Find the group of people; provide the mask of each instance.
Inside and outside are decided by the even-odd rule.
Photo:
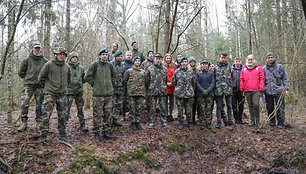
[[[86,72],[80,64],[78,54],[74,51],[68,54],[64,47],[58,47],[54,52],[54,58],[49,61],[44,58],[40,43],[35,41],[29,57],[23,60],[18,75],[24,79],[23,100],[21,107],[21,124],[17,131],[24,131],[27,127],[30,99],[34,94],[36,101],[36,129],[41,131],[40,140],[45,141],[48,134],[50,117],[55,103],[58,115],[58,122],[59,140],[69,141],[66,136],[66,126],[69,120],[71,106],[74,100],[77,107],[80,129],[84,132],[88,131],[85,122],[83,108],[83,84],[87,82],[92,86],[93,125],[94,141],[101,142],[101,136],[106,139],[114,139],[110,132],[111,126],[123,126],[120,122],[125,120],[127,111],[132,118],[130,126],[134,131],[143,129],[141,123],[143,118],[148,120],[148,128],[153,128],[159,121],[162,127],[168,128],[167,122],[173,121],[174,100],[176,102],[178,113],[177,118],[179,131],[184,128],[184,114],[186,115],[187,127],[192,130],[198,121],[201,129],[212,129],[212,112],[216,101],[216,111],[217,121],[216,128],[221,128],[223,120],[224,126],[233,126],[243,123],[244,100],[246,99],[249,107],[251,121],[250,126],[260,127],[260,97],[264,95],[269,118],[269,126],[276,126],[277,118],[277,128],[284,129],[285,109],[284,96],[288,94],[289,87],[285,70],[283,66],[277,63],[273,53],[268,53],[266,57],[267,62],[263,69],[256,61],[254,55],[248,55],[246,59],[246,65],[242,66],[242,58],[236,57],[232,66],[227,62],[227,53],[221,53],[216,65],[206,59],[201,60],[199,65],[194,57],[187,58],[180,53],[174,58],[168,53],[163,56],[161,53],[155,53],[151,49],[147,53],[147,61],[138,49],[138,44],[135,40],[131,45],[134,49],[125,53],[118,49],[118,43],[112,43],[112,50],[102,49],[98,52],[98,59],[91,64]],[[223,110],[226,104],[227,113]]]

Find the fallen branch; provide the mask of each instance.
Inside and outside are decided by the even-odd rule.
[[[12,170],[11,166],[9,165],[0,157],[0,162],[10,170]]]
[[[73,150],[75,150],[75,149],[71,144],[64,141],[59,140],[57,141],[69,147]]]

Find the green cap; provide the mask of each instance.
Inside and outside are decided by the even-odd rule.
[[[41,46],[40,42],[37,41],[33,43],[33,48],[37,48],[37,47],[41,48]]]
[[[78,57],[78,56],[77,52],[73,51],[70,53],[69,52],[68,59],[69,60],[73,57]]]
[[[180,59],[179,63],[180,63],[184,60],[187,60],[188,61],[186,57],[184,56]]]
[[[56,54],[65,53],[67,57],[67,53],[65,48],[63,47],[58,47],[54,50],[54,54]]]
[[[102,48],[98,54],[99,55],[101,55],[103,53],[108,53],[108,50],[105,48],[103,48],[103,50]]]
[[[121,50],[117,50],[114,55],[114,57],[116,57],[120,55],[122,55],[122,51]]]
[[[133,65],[136,59],[141,59],[137,56],[135,56],[132,60],[132,63]]]
[[[270,52],[268,54],[267,52],[266,58],[270,56],[271,56],[275,57],[274,53]]]
[[[204,63],[209,63],[207,59],[203,59],[201,62],[201,64]]]
[[[188,61],[189,61],[189,63],[193,61],[196,62],[196,61],[195,57],[190,57]]]
[[[212,61],[208,63],[208,67],[209,66],[213,64],[215,63]]]
[[[132,47],[133,45],[134,44],[138,42],[135,41],[134,40],[131,44]]]

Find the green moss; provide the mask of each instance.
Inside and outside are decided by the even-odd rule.
[[[46,157],[55,157],[61,155],[61,153],[57,151],[47,151],[42,154]]]
[[[168,146],[168,151],[171,152],[176,152],[181,155],[182,155],[184,151],[185,151],[183,146],[176,140],[173,140]]]
[[[292,165],[296,167],[301,167],[304,163],[305,165],[304,160],[304,156],[298,156],[292,163]]]
[[[87,148],[80,146],[75,146],[75,149],[79,152],[83,153],[86,152],[91,154],[95,153],[94,152],[92,148]]]
[[[15,173],[23,172],[23,170],[24,166],[22,162],[18,162],[17,164],[13,164],[12,166],[14,174]]]
[[[128,161],[137,160],[141,161],[142,162],[149,167],[153,167],[155,162],[152,158],[146,155],[147,151],[148,152],[147,148],[143,147],[141,149],[131,152],[123,153],[121,152],[116,160],[112,160],[112,162],[117,164],[117,166],[120,162],[124,163]]]
[[[52,167],[50,167],[47,169],[49,173],[52,173],[55,169]]]
[[[38,164],[43,165],[47,165],[47,161],[43,160],[38,162],[40,163]]]

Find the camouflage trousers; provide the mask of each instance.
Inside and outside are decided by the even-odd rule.
[[[123,113],[123,95],[115,94],[114,94],[112,98],[113,100],[112,106],[113,104],[112,111],[112,118],[116,120],[118,120],[121,113]]]
[[[151,103],[150,110],[150,122],[153,123],[154,123],[154,120],[157,114],[157,103],[159,103],[160,111],[161,109],[160,119],[161,123],[166,123],[166,107],[165,109],[167,101],[166,100],[166,96],[150,96]]]
[[[131,97],[130,98],[130,104],[131,110],[135,116],[133,120],[133,122],[140,122],[141,120],[141,115],[143,111],[143,107],[145,103],[144,98],[143,96],[133,96]]]
[[[23,88],[22,100],[21,111],[21,120],[23,121],[27,121],[28,119],[28,111],[30,104],[31,97],[34,95],[36,102],[35,113],[36,111],[36,122],[41,122],[42,116],[42,104],[44,96],[43,95],[43,88],[41,88],[33,86],[27,86]]]
[[[184,109],[185,110],[186,118],[187,122],[190,123],[192,122],[192,110],[193,102],[194,98],[178,98],[177,96],[176,100],[178,112],[178,121],[181,123],[183,123],[184,119],[183,118]]]
[[[206,97],[202,96],[204,97],[199,97],[197,98],[198,106],[199,110],[200,110],[199,114],[200,118],[199,118],[201,123],[204,124],[204,123],[207,124],[211,124],[212,119],[211,110],[212,105],[213,101],[213,97],[209,97],[209,96]]]
[[[101,126],[103,131],[107,131],[111,129],[111,125],[110,124],[111,122],[110,117],[111,119],[112,100],[112,96],[93,96],[93,133],[100,133]]]
[[[70,110],[73,103],[73,99],[74,100],[77,108],[78,113],[77,115],[79,119],[80,125],[85,125],[84,113],[83,110],[84,102],[83,98],[83,94],[78,94],[74,95],[67,95],[67,116],[65,122],[65,124],[67,124],[70,118]]]
[[[58,129],[59,133],[61,136],[65,136],[66,134],[65,120],[67,115],[66,116],[67,108],[67,100],[66,95],[49,95],[47,94],[44,96],[44,100],[42,106],[42,122],[40,126],[40,129],[42,134],[46,134],[48,131],[49,127],[49,123],[53,108],[55,103],[58,115]]]

